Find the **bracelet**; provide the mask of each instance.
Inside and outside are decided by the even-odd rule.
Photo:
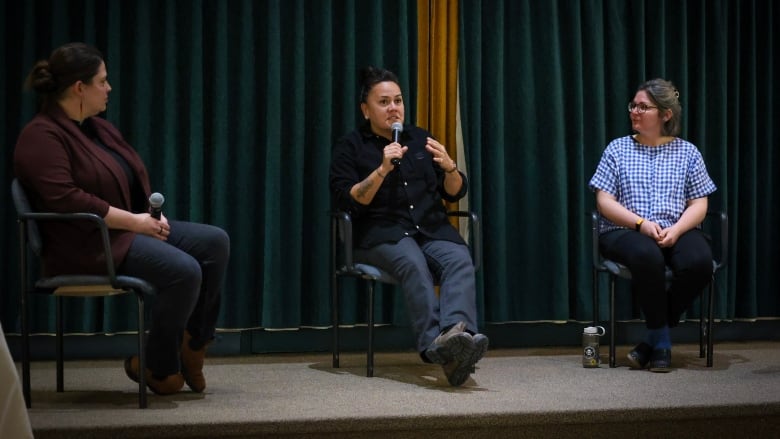
[[[637,232],[641,231],[641,226],[645,220],[643,218],[639,218],[635,224],[635,229]]]
[[[457,163],[453,162],[454,165],[450,170],[444,171],[449,174],[450,173],[455,172],[457,169]]]
[[[380,173],[378,169],[375,170],[375,171],[379,177],[380,176],[383,180],[386,176],[386,174],[384,175]]]

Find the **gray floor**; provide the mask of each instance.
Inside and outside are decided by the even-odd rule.
[[[618,347],[618,368],[582,369],[578,348],[493,350],[479,363],[477,372],[461,389],[448,386],[439,366],[422,364],[414,352],[376,354],[375,378],[365,378],[365,356],[361,353],[342,354],[342,368],[332,370],[328,354],[207,358],[208,389],[203,395],[186,391],[168,398],[149,394],[149,409],[137,410],[137,386],[125,377],[119,360],[73,361],[65,363],[65,393],[56,394],[53,362],[32,363],[33,408],[29,411],[36,437],[129,437],[398,437],[628,437],[698,436],[695,432],[731,436],[746,432],[752,436],[780,437],[780,342],[716,343],[713,369],[704,367],[704,360],[698,357],[698,345],[675,346],[672,373],[659,374],[629,369],[623,360],[629,347]]]

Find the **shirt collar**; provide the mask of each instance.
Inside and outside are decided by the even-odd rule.
[[[365,139],[369,139],[373,138],[380,139],[385,142],[389,143],[389,140],[381,136],[374,133],[371,129],[370,121],[366,119],[361,124],[358,129],[361,135]],[[406,125],[400,136],[401,140],[408,140],[409,138],[406,129]]]

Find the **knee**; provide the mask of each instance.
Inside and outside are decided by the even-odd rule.
[[[695,275],[703,279],[708,278],[712,275],[713,271],[713,264],[712,260],[710,256],[706,254],[701,254],[694,257],[687,261],[685,271]]]
[[[219,227],[215,226],[210,226],[210,233],[206,234],[203,239],[207,241],[206,245],[211,249],[211,253],[215,259],[221,261],[225,260],[229,257],[230,249],[230,238],[226,231]]]
[[[450,270],[465,274],[473,274],[475,270],[474,269],[474,264],[470,254],[466,253],[465,254],[452,261],[448,270]]]
[[[171,269],[172,274],[171,278],[175,280],[180,287],[182,291],[191,291],[198,292],[202,281],[202,269],[198,261],[191,257],[185,257],[178,260]]]
[[[644,267],[650,270],[664,271],[666,263],[663,254],[656,244],[651,245],[637,246],[632,253],[628,265],[632,271]]]
[[[470,255],[467,250],[466,252],[458,253],[456,257],[450,258],[441,268],[438,279],[439,283],[443,283],[447,280],[454,279],[459,283],[472,283],[475,276],[475,269]]]
[[[419,276],[424,274],[428,272],[429,270],[425,260],[421,260],[416,258],[404,258],[396,265],[395,269],[397,274],[401,276]]]

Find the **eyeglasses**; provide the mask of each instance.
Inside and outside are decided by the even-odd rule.
[[[637,114],[643,114],[650,109],[656,109],[659,107],[653,106],[649,106],[644,103],[640,103],[630,102],[628,104],[628,112],[632,112],[636,110]]]

